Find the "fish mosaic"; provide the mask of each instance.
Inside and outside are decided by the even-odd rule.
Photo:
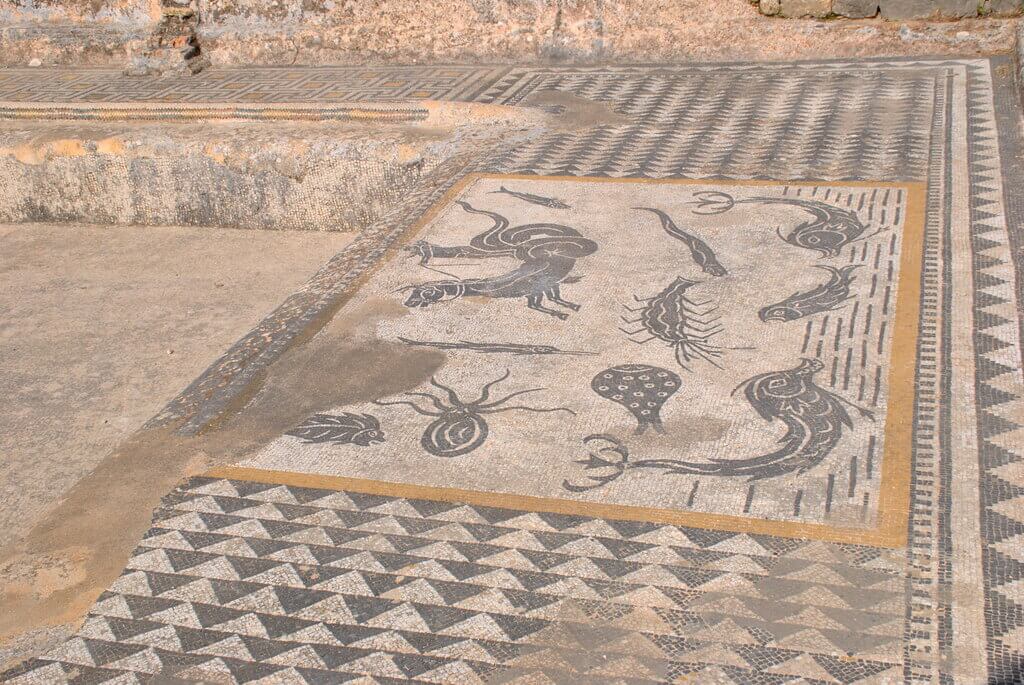
[[[560,355],[577,356],[594,355],[596,352],[563,350],[551,345],[514,343],[506,342],[494,343],[467,341],[463,340],[454,342],[438,341],[423,341],[410,339],[399,336],[399,340],[409,346],[451,350],[468,351],[482,353],[504,353],[516,355]]]
[[[758,315],[761,321],[791,321],[815,314],[834,310],[850,298],[850,286],[854,280],[853,271],[862,265],[852,264],[838,269],[825,265],[816,265],[817,268],[827,271],[831,276],[828,281],[806,292],[797,292],[779,302],[766,306],[759,310]]]
[[[285,433],[287,435],[299,438],[306,444],[329,443],[336,445],[345,445],[350,444],[366,447],[374,443],[383,443],[386,438],[377,418],[369,414],[346,413],[328,414],[322,413],[314,414],[297,427]]]
[[[514,191],[501,186],[499,190],[491,191],[493,195],[499,193],[511,196],[532,204],[554,209],[571,209],[571,206],[564,202],[557,199],[530,193]]]
[[[754,481],[791,474],[802,474],[820,464],[839,444],[845,432],[854,426],[846,406],[854,406],[862,418],[874,421],[873,412],[853,405],[837,394],[824,389],[814,381],[814,375],[825,367],[819,359],[806,358],[794,368],[755,375],[739,386],[748,402],[760,417],[770,423],[778,420],[786,426],[786,433],[780,440],[780,447],[765,454],[739,459],[714,459],[704,462],[675,459],[645,459],[630,461],[628,448],[615,436],[596,436],[607,444],[599,450],[600,454],[581,462],[588,471],[612,468],[614,472],[597,475],[590,484],[576,485],[569,488],[581,491],[607,484],[630,469],[655,469],[665,474],[734,477]],[[618,390],[609,376],[600,381],[604,387],[614,387],[622,397],[628,396],[629,390]],[[616,455],[616,460],[607,459],[608,454]]]
[[[777,229],[778,236],[786,242],[798,247],[818,252],[822,257],[835,257],[848,244],[860,238],[867,228],[855,211],[838,207],[823,201],[780,197],[755,197],[736,200],[727,193],[715,191],[694,192],[696,208],[692,211],[696,214],[720,214],[732,209],[735,205],[747,203],[773,205],[786,205],[802,209],[811,215],[811,219],[794,227],[785,235]]]

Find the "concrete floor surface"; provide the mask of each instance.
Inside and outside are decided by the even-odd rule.
[[[104,455],[156,413],[215,358],[352,239],[349,233],[285,233],[173,227],[159,228],[111,228],[38,224],[0,227],[0,451],[4,456],[0,464],[0,547],[20,537],[80,478],[90,471]]]

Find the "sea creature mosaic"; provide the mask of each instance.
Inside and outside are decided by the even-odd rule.
[[[632,342],[642,345],[654,340],[659,340],[667,344],[673,349],[677,363],[688,372],[692,363],[697,360],[703,360],[717,368],[721,368],[716,359],[722,356],[725,348],[712,343],[710,339],[725,330],[718,317],[714,316],[717,309],[711,301],[698,302],[688,296],[687,291],[699,285],[699,282],[678,277],[657,295],[647,298],[634,297],[639,307],[624,306],[626,310],[638,318],[620,317],[626,325],[639,325],[639,329],[633,330],[620,326],[620,330],[627,334]],[[633,336],[648,336],[641,340]]]
[[[460,200],[457,204],[469,213],[487,216],[494,222],[491,228],[474,236],[468,245],[445,247],[425,241],[417,241],[406,250],[419,257],[419,263],[424,266],[437,259],[456,258],[489,259],[510,257],[521,263],[518,267],[499,275],[480,278],[458,278],[423,283],[406,287],[410,292],[405,302],[406,307],[425,308],[437,303],[470,296],[493,298],[526,298],[528,308],[565,320],[569,315],[565,312],[544,306],[545,300],[574,312],[581,306],[562,298],[560,285],[579,281],[572,273],[576,260],[593,254],[599,248],[594,241],[584,238],[577,230],[565,225],[550,223],[532,223],[511,225],[509,219],[498,213],[475,208]]]
[[[571,209],[570,205],[557,199],[534,194],[530,193],[514,191],[501,186],[497,191],[490,191],[493,193],[502,193],[519,199],[532,204],[554,209]]]
[[[803,359],[796,367],[758,375],[746,381],[738,388],[757,414],[767,422],[779,421],[787,427],[779,447],[765,454],[737,459],[713,459],[703,462],[674,459],[645,459],[629,461],[629,452],[625,445],[614,437],[602,437],[613,447],[603,446],[601,452],[610,451],[620,457],[614,462],[595,455],[583,462],[587,470],[613,468],[617,473],[600,475],[590,487],[568,484],[566,489],[578,491],[606,484],[629,469],[655,469],[665,474],[741,477],[753,481],[794,473],[801,474],[817,466],[841,441],[845,430],[853,426],[847,407],[852,404],[840,396],[821,387],[814,380],[814,375],[825,367],[818,359]],[[615,397],[623,398],[637,395],[637,401],[629,406],[646,406],[641,397],[627,385],[610,386],[616,381],[608,373],[595,378],[595,390],[602,395],[613,387],[618,393]],[[871,420],[875,417],[870,410],[854,406],[861,417]]]
[[[381,443],[385,441],[385,435],[377,418],[369,414],[357,414],[345,412],[338,414],[317,413],[310,417],[297,427],[285,433],[287,435],[299,438],[308,444],[327,443],[338,445],[346,445],[350,444],[366,447],[374,443]]]
[[[507,379],[511,373],[508,369],[502,376],[485,384],[476,400],[467,402],[461,399],[454,389],[439,383],[433,376],[428,384],[444,393],[444,397],[424,392],[406,392],[403,396],[407,398],[423,398],[429,403],[429,407],[420,406],[413,399],[397,400],[375,400],[375,404],[382,406],[408,406],[421,415],[434,418],[424,430],[420,443],[423,449],[431,455],[439,457],[455,457],[467,454],[484,444],[489,434],[489,426],[483,415],[516,410],[531,412],[563,412],[574,415],[573,410],[564,407],[542,408],[504,404],[513,398],[539,391],[543,388],[534,388],[513,392],[498,399],[491,399],[490,390]]]
[[[661,409],[665,404],[681,387],[681,377],[668,369],[642,364],[625,364],[606,369],[597,374],[591,382],[591,389],[600,396],[622,406],[630,412],[637,421],[636,434],[642,434],[649,426],[659,433],[665,433],[660,414]]]
[[[861,237],[866,228],[855,211],[817,200],[783,197],[755,197],[736,200],[731,194],[718,191],[703,191],[694,194],[696,207],[694,214],[716,214],[729,211],[737,204],[785,205],[800,209],[810,214],[812,218],[793,227],[787,232],[777,228],[778,237],[792,245],[817,252],[824,257],[836,257],[843,247]]]
[[[862,265],[853,264],[838,268],[827,265],[814,265],[815,268],[825,270],[830,276],[826,282],[806,292],[797,292],[778,302],[764,307],[757,313],[762,321],[791,321],[819,313],[835,310],[850,298],[850,287],[854,279],[853,272]]]
[[[665,232],[682,243],[689,248],[692,260],[703,272],[712,276],[725,276],[728,272],[719,262],[715,252],[702,240],[695,235],[686,232],[679,228],[666,213],[659,209],[639,207],[635,209],[653,213],[658,217]]]
[[[558,102],[599,104],[613,123],[530,136],[480,163],[506,174],[471,174],[446,194],[441,173],[413,191],[410,204],[367,230],[357,245],[316,278],[312,308],[300,296],[226,355],[169,415],[199,430],[216,416],[206,403],[226,405],[247,388],[234,371],[258,377],[303,316],[318,322],[338,304],[335,383],[324,416],[374,416],[387,442],[350,443],[282,435],[242,467],[190,479],[166,498],[121,576],[101,594],[74,639],[4,674],[15,683],[148,680],[333,682],[353,678],[431,682],[626,679],[649,682],[1018,683],[1022,664],[1020,355],[1015,266],[1022,212],[1010,200],[1021,146],[1006,126],[1018,114],[1010,60],[1003,56],[768,65],[487,68],[476,78],[457,67],[331,70],[346,99],[410,93],[561,112]],[[468,294],[425,308],[403,306],[408,286],[439,276],[456,280],[498,277],[522,265],[512,257],[440,259],[424,265],[392,257],[411,240],[465,246],[481,228],[455,201],[501,214],[517,224],[554,222],[575,229],[601,248],[575,264],[566,291],[578,312],[543,299],[565,319],[520,306],[523,300]],[[406,406],[377,406],[410,390],[445,398],[430,376],[469,399],[508,368],[510,388],[544,386],[543,406],[572,408],[577,414],[507,412],[475,451],[439,459],[418,445],[427,419]],[[713,302],[724,328],[710,342],[737,348],[682,372],[672,347],[657,339],[637,347],[616,331],[624,302],[656,293],[677,277],[699,282],[689,296]],[[598,374],[631,363],[679,374],[680,388],[658,409],[661,432],[587,386]],[[839,426],[832,448],[758,479],[746,461],[792,448],[797,436],[827,435],[806,415],[807,430],[796,430],[779,394],[786,388]],[[235,91],[240,79],[264,94],[323,89],[301,69],[291,74],[223,74],[212,90]],[[688,242],[636,207],[657,208],[712,252],[725,274],[707,272]],[[699,193],[727,195],[734,204],[717,213],[692,203]],[[664,461],[701,465],[706,473],[667,470]],[[14,91],[46,75],[12,75]],[[94,95],[94,78],[78,89]]]
[[[384,263],[352,303],[381,313],[370,329],[352,332],[353,345],[386,349],[387,364],[359,371],[371,379],[351,402],[343,402],[323,415],[373,417],[386,441],[363,444],[319,414],[291,432],[289,459],[305,459],[297,449],[322,447],[308,468],[327,462],[354,476],[398,483],[414,458],[422,482],[434,487],[556,498],[599,498],[602,502],[799,522],[868,526],[880,515],[882,476],[896,458],[888,423],[895,337],[912,328],[897,318],[903,252],[892,219],[908,217],[907,194],[853,186],[630,182],[489,177],[483,174],[455,192],[425,227],[402,246],[406,258]]]
[[[456,341],[422,341],[399,337],[400,341],[407,345],[437,349],[469,351],[481,353],[523,355],[563,355],[576,356],[597,354],[593,352],[572,350],[563,350],[551,345],[502,342],[483,342],[462,340]]]

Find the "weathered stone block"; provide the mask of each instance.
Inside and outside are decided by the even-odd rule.
[[[822,18],[827,16],[831,13],[832,5],[832,0],[781,0],[779,15],[786,17],[813,17]]]
[[[0,143],[0,223],[71,222],[112,225],[180,225],[285,230],[358,230],[383,215],[443,164],[500,140],[508,140],[580,111],[572,101],[558,118],[536,108],[458,103],[441,103],[401,108],[426,113],[426,118],[413,120],[363,119],[335,122],[326,127],[297,120],[286,122],[274,116],[249,121],[241,129],[186,123],[189,119],[168,119],[155,122],[106,121],[98,128],[55,120],[23,120],[5,125]],[[383,113],[402,111],[389,106]]]
[[[979,0],[879,0],[880,9],[882,17],[888,19],[958,18],[978,15]]]
[[[879,5],[879,0],[834,0],[832,8],[833,13],[844,17],[853,18],[862,18],[873,17],[878,13]]]
[[[985,0],[984,7],[986,14],[1001,16],[1007,16],[1019,13],[1024,9],[1024,0]]]
[[[770,16],[778,14],[780,10],[780,0],[760,0],[759,4],[759,8],[762,14]]]
[[[1024,21],[1018,24],[1016,45],[1018,74],[1017,75],[1017,85],[1022,105],[1024,105]]]

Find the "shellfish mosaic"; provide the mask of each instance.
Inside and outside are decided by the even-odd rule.
[[[626,364],[607,369],[598,373],[591,382],[592,389],[600,396],[622,406],[633,415],[637,422],[636,434],[642,434],[649,426],[659,433],[664,433],[661,417],[661,408],[680,388],[681,378],[670,370],[644,364]]]

